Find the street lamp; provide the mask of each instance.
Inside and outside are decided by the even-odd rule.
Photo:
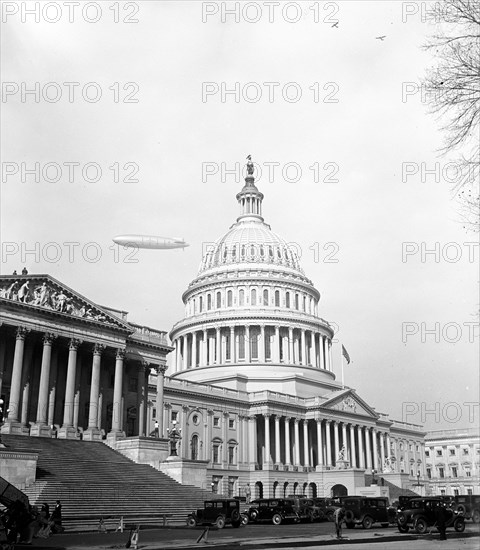
[[[181,429],[176,428],[177,421],[173,419],[172,424],[172,428],[167,429],[167,433],[170,444],[170,456],[177,456],[177,442],[182,438],[181,433]]]
[[[376,485],[377,483],[377,479],[376,481],[375,475],[377,472],[377,470],[373,469],[371,470],[372,476],[372,485]]]

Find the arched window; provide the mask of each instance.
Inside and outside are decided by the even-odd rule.
[[[295,309],[299,310],[299,295],[297,294],[295,294]]]
[[[199,312],[201,313],[203,310],[203,298],[201,295],[199,298]]]
[[[303,311],[306,312],[306,296],[303,296]]]
[[[232,307],[233,303],[233,295],[232,290],[228,290],[227,295],[227,307]]]
[[[280,307],[280,294],[279,290],[276,290],[275,293],[275,307]]]
[[[269,304],[269,293],[267,289],[264,289],[263,294],[263,305],[268,306]]]
[[[290,308],[290,293],[288,292],[286,292],[286,307],[289,308]]]
[[[191,441],[191,459],[194,460],[198,460],[198,435],[193,435]]]
[[[245,293],[243,289],[240,289],[239,292],[239,306],[244,306],[245,297]]]
[[[217,292],[216,295],[216,307],[217,309],[221,308],[221,292]]]
[[[207,310],[210,310],[212,307],[212,299],[211,294],[208,294],[207,297]]]
[[[252,289],[251,292],[251,305],[254,306],[256,305],[257,299],[256,289]]]

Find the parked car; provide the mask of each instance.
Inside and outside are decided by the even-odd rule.
[[[272,521],[273,525],[279,525],[286,520],[291,520],[297,522],[301,520],[294,508],[294,502],[289,499],[258,499],[251,502],[251,505],[248,511],[248,516],[250,521],[253,522]]]
[[[380,523],[382,527],[388,527],[389,523],[396,517],[389,512],[388,499],[384,497],[374,497],[353,496],[343,499],[342,505],[345,509],[345,520],[347,528],[353,528],[357,525],[361,525],[364,529],[370,529],[374,523]]]
[[[287,498],[291,499],[294,503],[294,509],[298,514],[301,520],[311,521],[310,522],[323,520],[325,516],[324,510],[320,507],[316,505],[314,499],[304,496],[294,495]]]
[[[215,500],[204,501],[204,505],[203,509],[198,509],[187,516],[187,527],[193,527],[200,525],[214,525],[221,530],[226,525],[230,524],[237,529],[242,523],[242,516],[239,509],[240,503],[238,499],[217,499]]]
[[[422,534],[426,533],[429,527],[433,527],[436,523],[437,519],[437,510],[438,506],[445,506],[446,523],[446,527],[452,527],[458,532],[463,532],[465,528],[465,518],[456,511],[446,507],[440,497],[422,497],[411,499],[407,507],[402,511],[397,514],[397,524],[400,532],[408,532],[410,528],[414,528],[417,533]]]
[[[475,523],[480,523],[480,495],[459,495],[454,497],[454,501],[452,504],[452,509],[457,511],[457,513],[465,517],[465,519],[471,519]]]
[[[332,522],[334,521],[334,513],[336,509],[342,506],[342,502],[346,497],[325,498],[318,497],[313,499],[315,506],[319,508],[323,513],[323,517],[320,517],[320,519],[326,519]]]

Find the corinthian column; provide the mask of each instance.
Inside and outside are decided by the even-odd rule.
[[[97,425],[98,419],[98,408],[100,384],[100,374],[101,356],[106,346],[98,343],[94,345],[93,352],[92,371],[91,380],[88,427],[84,432],[83,437],[84,440],[101,440],[101,433]]]
[[[58,433],[58,438],[71,439],[76,439],[76,430],[74,427],[74,409],[75,387],[76,376],[77,354],[78,347],[83,341],[76,339],[71,339],[69,345],[69,350],[66,381],[65,394],[65,400],[63,420],[63,424]]]
[[[37,415],[35,424],[31,430],[31,435],[36,436],[49,437],[51,432],[50,428],[47,423],[48,417],[48,403],[49,389],[50,373],[52,349],[52,343],[56,336],[50,333],[46,333],[43,338],[43,346],[41,368],[37,409]]]

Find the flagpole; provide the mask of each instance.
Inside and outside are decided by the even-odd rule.
[[[341,364],[341,377],[342,389],[344,389],[344,371],[343,350],[341,344],[340,346]]]

